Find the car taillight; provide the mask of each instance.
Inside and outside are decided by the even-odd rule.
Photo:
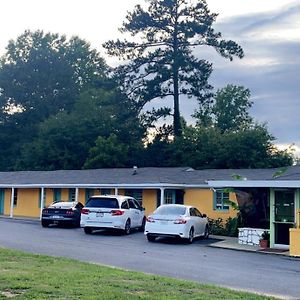
[[[88,210],[90,209],[85,209],[84,207],[81,211],[81,214],[88,215],[90,211]]]
[[[147,222],[154,223],[155,222],[154,218],[150,217],[147,217],[146,220]]]
[[[124,214],[124,211],[120,210],[111,210],[111,215],[114,216],[120,216]]]
[[[48,214],[48,210],[47,209],[43,209],[42,213]]]
[[[74,211],[72,210],[67,210],[66,213],[68,215],[73,215],[74,213]]]
[[[182,218],[178,219],[177,218],[174,222],[174,224],[186,224],[187,222],[187,220]]]

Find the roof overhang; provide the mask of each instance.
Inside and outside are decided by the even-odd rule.
[[[147,189],[154,189],[163,188],[167,189],[167,188],[171,189],[194,188],[209,188],[208,184],[178,184],[162,183],[152,184],[154,183],[149,184],[143,183],[145,184],[115,184],[111,183],[107,184],[79,184],[81,183],[75,184],[57,184],[42,183],[38,184],[0,184],[0,188],[113,188],[118,188],[123,189],[121,188]]]
[[[300,188],[300,181],[298,180],[294,181],[294,180],[283,181],[285,180],[234,180],[226,181],[218,180],[215,180],[211,181],[207,181],[209,187],[212,188],[224,188],[229,187],[233,188],[244,187],[259,187],[263,188],[267,187],[272,188]]]

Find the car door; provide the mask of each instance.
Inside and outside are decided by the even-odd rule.
[[[134,203],[138,210],[138,227],[142,226],[143,225],[144,215],[144,210],[142,206],[140,204],[136,199],[133,199]]]
[[[206,223],[206,218],[204,218],[200,211],[196,208],[194,208],[195,213],[197,217],[197,219],[199,226],[199,231],[198,235],[204,235],[205,231]]]
[[[133,200],[134,199],[128,199],[130,215],[131,223],[131,227],[138,227],[139,225],[139,211],[136,206]]]
[[[194,228],[194,234],[197,236],[201,234],[201,223],[200,218],[196,215],[195,208],[190,208],[189,214],[190,212],[190,218],[191,224]]]

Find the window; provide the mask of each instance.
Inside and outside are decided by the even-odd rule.
[[[94,195],[94,189],[89,189],[88,187],[85,191],[85,203],[87,203],[90,197]]]
[[[56,187],[53,191],[53,202],[57,202],[61,201],[61,189],[57,188]]]
[[[17,206],[18,196],[18,189],[16,188],[15,187],[14,192],[13,205],[16,206]]]
[[[129,209],[129,205],[127,200],[126,199],[123,203],[122,201],[121,208],[124,209]]]
[[[173,190],[165,190],[164,199],[164,203],[167,204],[175,204],[176,202],[176,198],[175,191]]]
[[[70,188],[69,191],[69,202],[74,202],[75,200],[75,196],[76,192],[75,188]]]
[[[143,190],[141,189],[127,189],[129,190],[125,190],[125,195],[135,198],[139,203],[141,207],[142,206]]]
[[[229,206],[228,203],[225,202],[229,200],[229,193],[220,191],[216,191],[214,195],[215,200],[214,207],[215,210],[229,210]]]
[[[44,189],[43,200],[43,207],[46,207],[46,189]],[[39,208],[41,208],[41,196],[42,192],[40,188],[39,192],[38,205]]]
[[[111,195],[112,193],[112,189],[107,189],[103,188],[105,189],[101,189],[101,195]]]
[[[137,209],[136,205],[132,199],[128,199],[129,205],[129,207],[133,209]]]
[[[194,208],[190,208],[190,216],[196,216],[195,209]]]
[[[119,203],[117,199],[113,198],[104,198],[98,197],[100,198],[92,198],[87,202],[86,207],[107,208],[119,208]]]
[[[158,215],[177,215],[175,216],[185,215],[186,211],[186,207],[178,206],[159,206],[161,207],[157,208],[153,214]]]
[[[203,217],[199,210],[196,208],[194,208],[194,209],[196,216],[201,217]]]

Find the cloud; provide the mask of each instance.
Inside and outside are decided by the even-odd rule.
[[[245,51],[245,58],[241,60],[237,59],[231,63],[208,49],[199,49],[195,51],[196,56],[206,58],[214,63],[214,71],[210,81],[217,88],[223,87],[228,83],[245,86],[251,90],[254,105],[250,113],[260,122],[267,122],[270,132],[276,137],[278,142],[282,144],[290,144],[295,143],[300,148],[300,138],[299,134],[300,122],[300,86],[299,82],[300,74],[300,35],[299,30],[300,6],[299,2],[284,6],[274,11],[261,13],[253,13],[221,20],[223,21],[216,24],[216,29],[222,32],[225,39],[231,39],[239,43]],[[284,37],[283,33],[288,33]]]

